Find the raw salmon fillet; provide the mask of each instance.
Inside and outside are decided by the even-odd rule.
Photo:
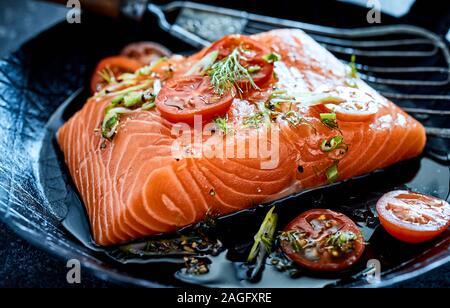
[[[100,245],[111,245],[161,233],[172,232],[179,228],[203,220],[207,214],[222,215],[274,200],[305,189],[327,184],[326,170],[334,162],[320,148],[321,141],[334,136],[335,132],[322,124],[317,108],[301,108],[302,116],[308,120],[308,125],[292,126],[281,121],[272,124],[279,129],[279,140],[278,163],[275,168],[267,169],[260,166],[265,158],[211,157],[192,157],[174,158],[170,149],[176,137],[171,132],[173,124],[162,117],[156,108],[149,111],[141,111],[121,118],[120,128],[112,141],[105,142],[99,130],[104,114],[104,108],[113,98],[107,96],[100,98],[92,97],[59,131],[57,137],[72,177],[85,205],[89,217],[94,239]],[[357,122],[337,121],[348,146],[347,154],[338,163],[339,181],[370,172],[419,155],[423,150],[426,140],[424,127],[393,103],[384,98],[359,79],[358,86],[374,98],[379,105],[379,110],[371,120]],[[312,92],[324,86],[343,86],[349,69],[302,31],[281,29],[259,34],[252,37],[281,55],[281,61],[277,62],[275,68],[277,75],[276,87]],[[234,100],[229,114],[235,121],[255,104],[243,97]],[[182,61],[182,65],[174,67],[175,72],[184,70],[201,57],[201,52]],[[243,135],[238,132],[235,138],[251,138]]]

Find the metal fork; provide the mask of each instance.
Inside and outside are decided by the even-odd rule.
[[[333,28],[254,14],[236,10],[190,2],[176,1],[162,6],[149,3],[147,9],[156,16],[161,28],[178,38],[196,47],[203,47],[227,34],[237,33],[253,34],[278,28],[297,28],[304,31],[343,61],[349,61],[351,55],[356,55],[358,62],[356,66],[362,79],[368,82],[383,95],[396,101],[404,110],[412,114],[425,123],[433,117],[448,117],[450,113],[448,106],[450,99],[449,89],[450,77],[450,53],[446,44],[439,36],[425,29],[408,25],[395,25],[348,29]],[[445,127],[427,127],[427,135],[450,138],[450,129]],[[379,66],[375,62],[381,58],[386,63],[392,63],[387,66]],[[175,14],[174,22],[169,22],[167,16]]]

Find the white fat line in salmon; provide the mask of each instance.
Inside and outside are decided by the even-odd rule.
[[[192,126],[185,123],[178,123],[172,126],[171,135],[176,138],[172,144],[171,150],[172,156],[175,160],[179,161],[185,158],[230,159],[254,159],[260,161],[260,168],[266,170],[274,169],[278,167],[280,162],[280,129],[275,125],[262,125],[256,128],[247,128],[229,123],[227,130],[230,133],[225,133],[219,129],[214,122],[203,125],[202,116],[196,115],[194,119],[194,125]]]

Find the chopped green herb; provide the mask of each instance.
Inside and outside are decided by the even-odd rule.
[[[238,48],[236,48],[226,57],[212,65],[212,66],[208,73],[211,78],[211,82],[216,92],[221,95],[230,90],[234,87],[236,87],[238,91],[242,93],[244,91],[239,87],[238,83],[247,80],[251,86],[255,89],[260,89],[254,82],[247,68],[241,65],[240,60],[240,52]]]
[[[123,101],[125,107],[131,107],[136,105],[142,103],[143,99],[143,93],[141,92],[130,92],[124,96]]]
[[[344,138],[340,135],[336,136],[331,138],[332,139],[326,140],[326,139],[322,141],[321,146],[321,150],[324,152],[329,152],[334,150],[339,147],[343,145]]]
[[[111,70],[111,69],[107,67],[99,72],[98,73],[104,81],[105,81],[109,84],[110,84],[116,81],[114,74]]]
[[[230,131],[229,130],[227,123],[227,118],[225,117],[219,117],[215,119],[213,121],[216,127],[224,133],[226,134]]]
[[[356,78],[358,77],[358,73],[356,65],[356,57],[357,56],[353,55],[351,56],[351,60],[349,64],[351,70],[350,75],[351,78]]]
[[[296,230],[290,230],[288,231],[284,231],[280,234],[279,239],[282,241],[287,241],[294,251],[298,253],[299,252],[306,246],[307,242],[304,238],[304,234],[303,234]]]
[[[142,83],[143,84],[138,84],[138,85],[126,88],[125,89],[113,92],[105,92],[105,89],[94,96],[97,97],[101,97],[105,95],[107,95],[122,96],[129,93],[147,88],[153,81],[151,80],[149,80]]]
[[[357,56],[353,55],[351,56],[351,60],[348,65],[349,67],[349,72],[347,77],[345,80],[345,84],[350,87],[354,88],[358,88],[357,77],[358,79],[358,73],[356,65],[356,57]]]
[[[119,95],[115,97],[111,100],[111,104],[116,105],[120,104],[124,98],[124,95]]]
[[[278,108],[282,103],[291,103],[293,102],[295,98],[294,97],[287,94],[287,90],[285,89],[275,89],[271,94],[269,98],[269,105],[273,106]]]
[[[291,110],[287,112],[286,112],[284,116],[284,117],[290,124],[294,126],[298,126],[302,122],[302,118],[300,114],[298,112]]]
[[[254,244],[247,259],[248,262],[252,262],[259,255],[266,256],[271,252],[278,219],[278,215],[274,212],[275,207],[272,207],[267,213],[263,222],[261,225],[259,230],[254,237]]]
[[[336,182],[339,176],[338,173],[337,162],[336,162],[326,170],[326,176],[329,183],[333,183]]]
[[[331,246],[335,249],[339,249],[338,250],[344,253],[349,253],[353,249],[354,243],[357,239],[357,237],[353,232],[349,231],[345,231],[343,232],[339,231],[335,233],[326,238],[325,245]]]
[[[142,110],[149,110],[155,107],[156,105],[154,101],[155,100],[148,102],[142,105]]]
[[[321,122],[326,126],[331,129],[338,129],[339,127],[337,122],[336,115],[335,113],[321,113],[320,116]]]
[[[162,63],[163,62],[168,60],[168,58],[166,57],[161,57],[153,63],[149,65],[143,67],[136,71],[136,74],[139,75],[150,75],[155,67]]]
[[[131,80],[135,78],[136,76],[133,74],[129,73],[125,73],[119,76],[119,80]]]
[[[105,117],[102,123],[102,136],[107,139],[110,140],[114,135],[119,124],[119,117],[117,113],[114,113],[108,112]]]
[[[302,105],[309,106],[314,106],[323,104],[330,103],[338,104],[343,102],[344,100],[343,98],[335,95],[333,95],[326,93],[306,93],[297,97],[296,95],[295,99],[298,100]]]
[[[258,65],[253,65],[255,66],[250,66],[248,67],[248,71],[250,74],[255,73],[261,70],[261,67]]]
[[[273,63],[280,60],[281,59],[280,55],[274,52],[267,54],[263,56],[263,60],[264,60],[269,63]]]

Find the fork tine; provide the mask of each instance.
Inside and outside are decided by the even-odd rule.
[[[371,76],[366,74],[360,73],[359,76],[362,79],[370,82],[375,83],[390,85],[414,86],[441,86],[449,84],[450,78],[448,78],[444,80],[439,81],[425,80],[416,80],[400,79],[382,78]]]
[[[416,114],[432,115],[443,116],[450,116],[450,110],[436,110],[420,108],[405,107],[401,108],[405,111],[409,113]]]
[[[340,39],[327,37],[313,34],[312,36],[316,41],[333,45],[347,47],[363,47],[367,48],[380,47],[397,47],[401,46],[422,45],[430,45],[434,47],[433,42],[428,39],[418,38],[413,39],[391,40],[365,41],[367,40],[357,41],[353,41],[345,39]]]
[[[321,44],[329,50],[335,52],[342,54],[349,55],[354,55],[362,57],[397,57],[401,58],[410,57],[430,57],[436,55],[438,52],[438,47],[434,46],[433,50],[429,51],[372,51],[364,50],[348,47],[341,47],[328,44]]]
[[[424,72],[437,73],[449,75],[450,73],[450,69],[443,67],[387,67],[371,66],[359,64],[356,64],[357,70],[360,72],[366,71],[384,73],[419,73]]]

